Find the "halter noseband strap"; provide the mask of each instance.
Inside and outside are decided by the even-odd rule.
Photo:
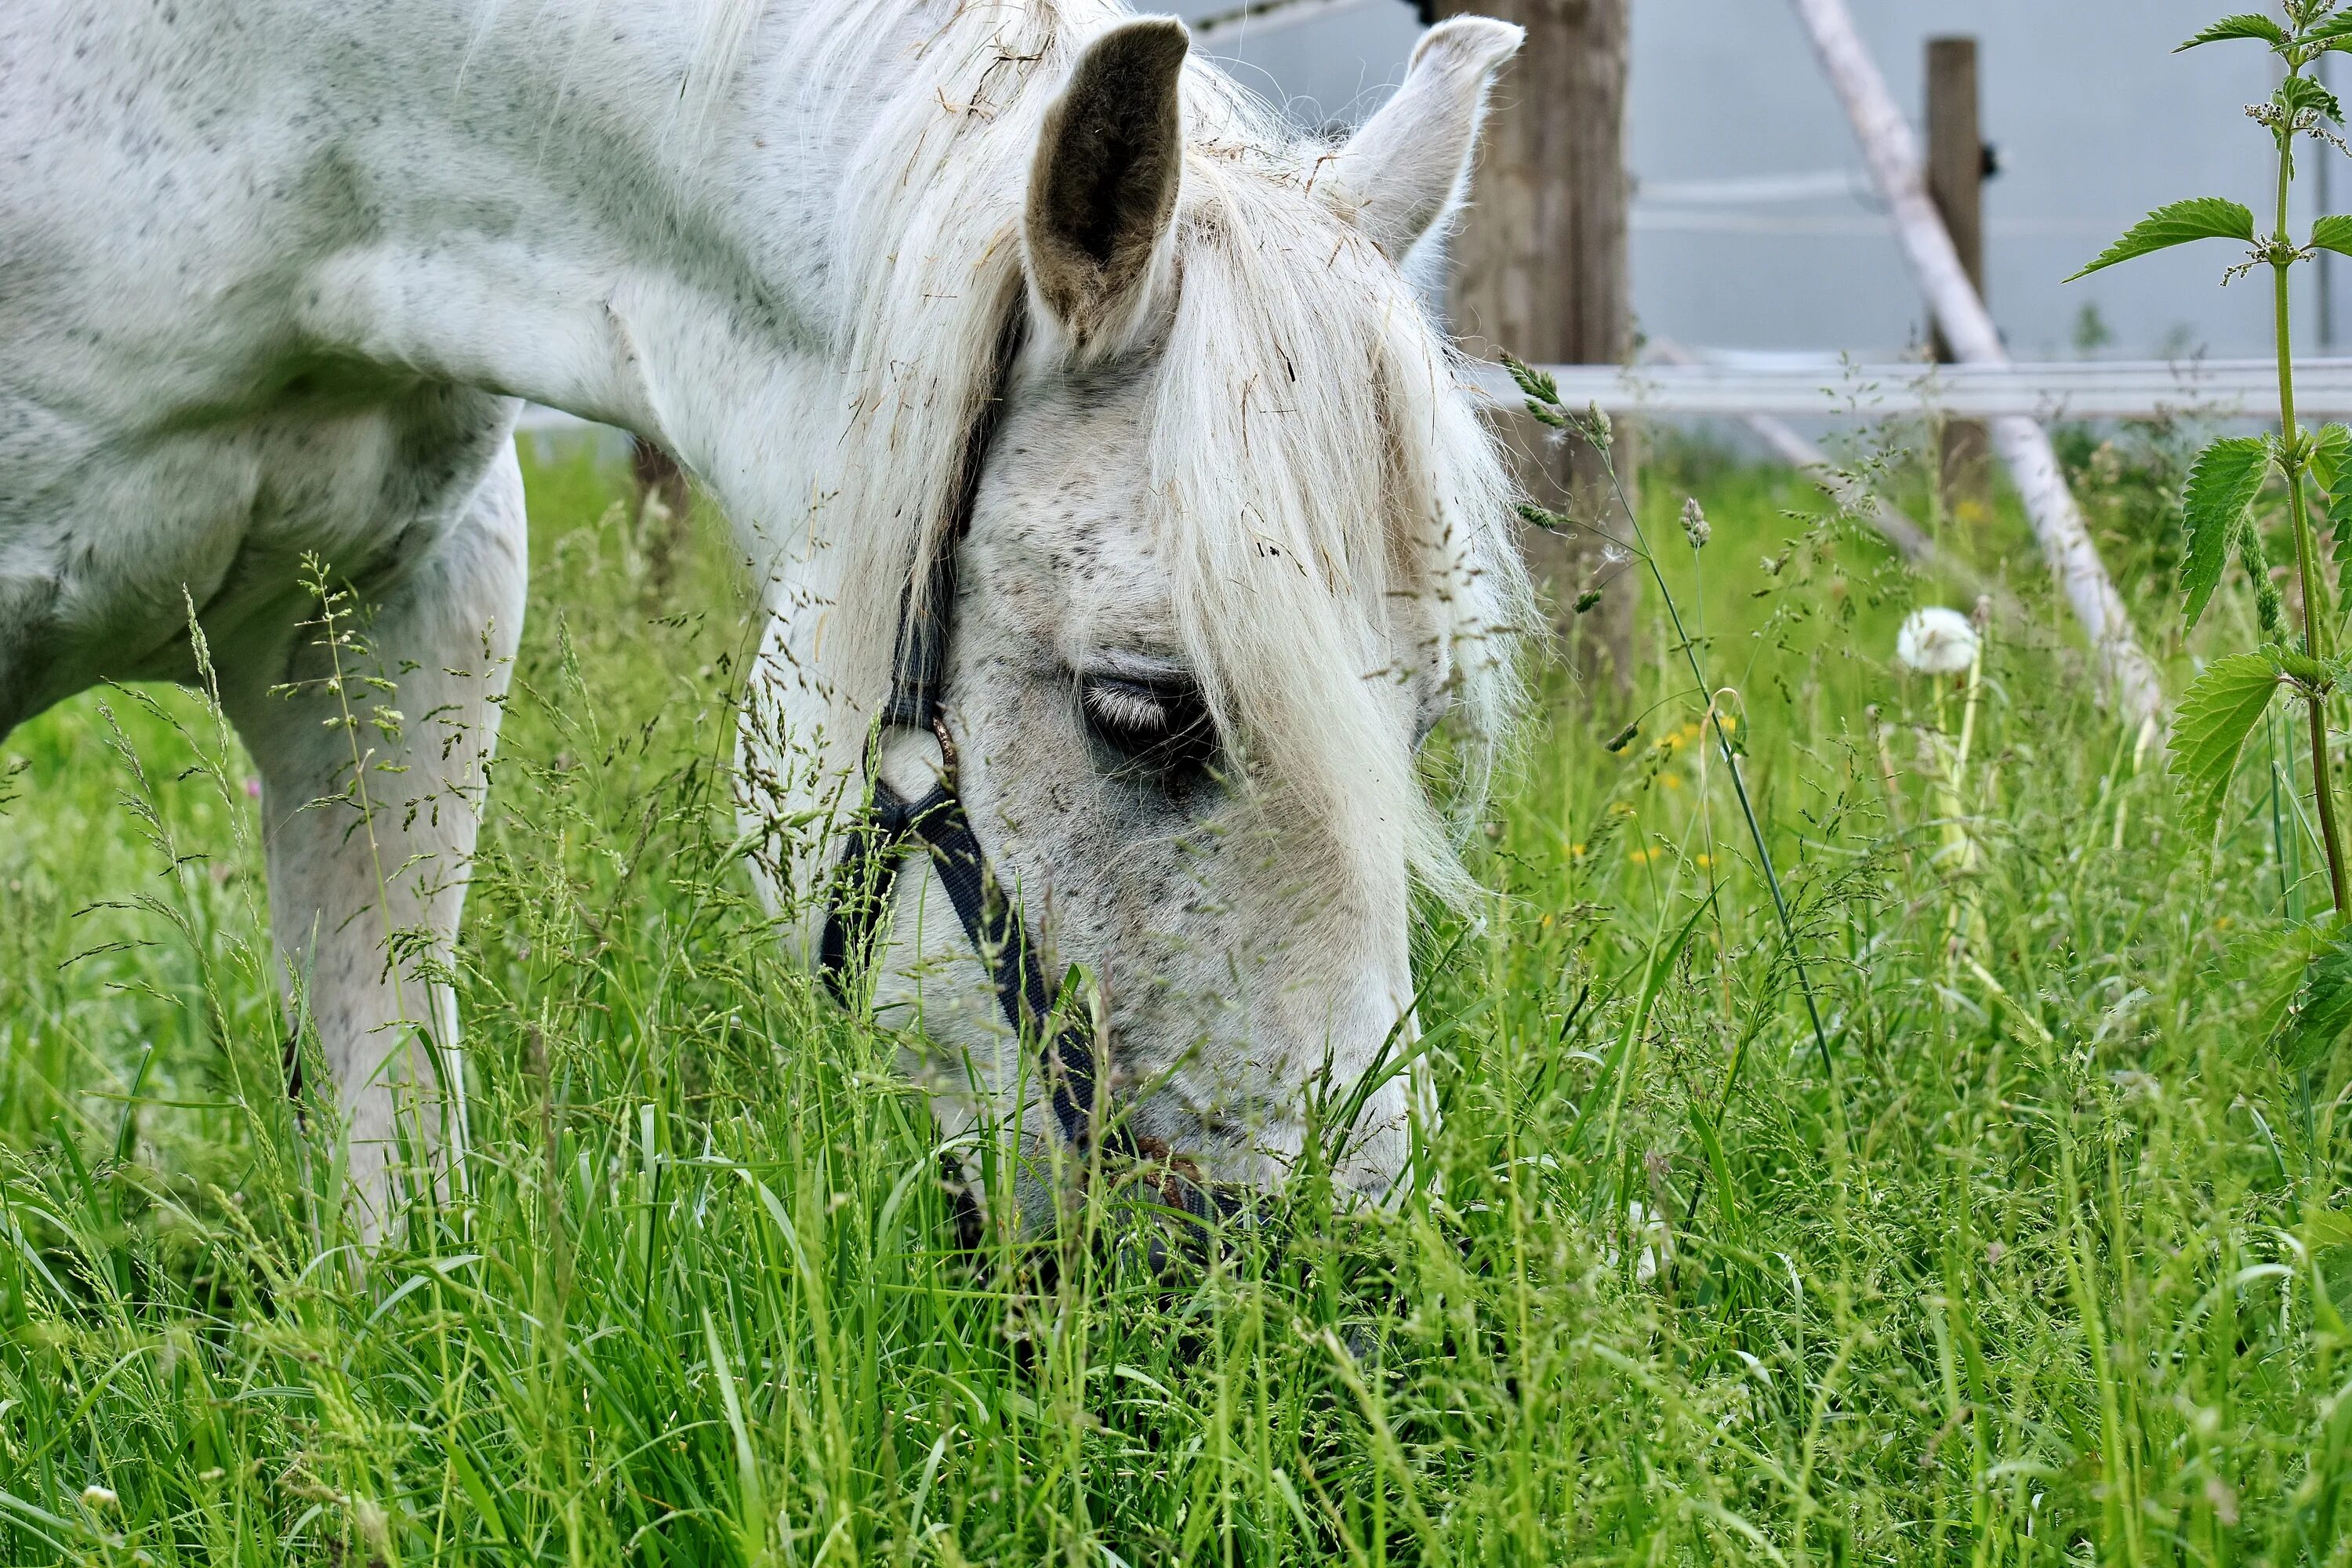
[[[944,760],[941,781],[919,799],[910,802],[877,774],[865,820],[853,827],[831,883],[820,947],[820,970],[835,996],[846,1005],[852,954],[868,952],[890,904],[902,854],[918,843],[926,847],[970,943],[990,970],[992,984],[1007,1026],[1024,1038],[1051,1029],[1039,1047],[1054,1115],[1066,1141],[1082,1153],[1092,1146],[1097,1061],[1090,1012],[1080,1005],[1056,1009],[1048,991],[1036,943],[991,872],[958,792],[955,747],[935,710],[927,722],[940,742]],[[1113,1126],[1111,1152],[1130,1155],[1138,1152],[1123,1123]]]

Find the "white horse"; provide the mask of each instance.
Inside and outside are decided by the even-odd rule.
[[[1450,705],[1476,756],[1506,722],[1527,590],[1506,531],[1506,480],[1461,373],[1411,284],[1464,183],[1486,86],[1519,29],[1470,18],[1429,32],[1393,100],[1343,144],[1300,140],[1188,48],[1182,26],[1097,0],[13,0],[0,16],[0,731],[100,679],[198,679],[192,620],[261,778],[270,900],[291,999],[336,1076],[363,1226],[382,1224],[403,1126],[425,1144],[461,1127],[463,1066],[446,973],[526,582],[523,494],[510,434],[520,398],[624,426],[677,454],[733,517],[772,612],[741,731],[741,800],[756,874],[814,953],[865,801],[925,795],[949,763],[971,837],[1043,976],[1083,964],[1103,1069],[1094,1107],[1218,1181],[1276,1182],[1306,1137],[1313,1083],[1349,1084],[1411,1030],[1410,889],[1464,889],[1414,752]],[[908,1050],[950,1124],[1027,1125],[1034,1148],[1058,1072],[1010,1045],[998,973],[952,912],[945,858],[915,856],[856,930],[886,931],[849,968],[929,1044]],[[1415,1107],[1402,1078],[1370,1093],[1341,1172],[1376,1194],[1403,1167]],[[878,728],[904,621],[945,637],[929,713]],[[322,636],[310,557],[368,610],[360,636]]]

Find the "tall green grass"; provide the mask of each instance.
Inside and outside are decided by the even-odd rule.
[[[1726,698],[1826,1014],[1834,1077],[1823,1073],[1733,803],[1662,641],[1631,712],[1587,724],[1571,700],[1528,742],[1473,851],[1500,899],[1481,927],[1436,917],[1420,938],[1445,1120],[1421,1190],[1391,1214],[1341,1209],[1311,1176],[1293,1194],[1281,1246],[1243,1241],[1191,1278],[1153,1278],[1122,1248],[1072,1247],[1051,1271],[958,1249],[925,1108],[893,1075],[894,1043],[837,1014],[784,962],[732,858],[724,768],[745,611],[723,543],[702,540],[665,583],[604,514],[618,479],[583,458],[533,469],[534,600],[462,949],[463,1001],[478,1075],[470,1199],[412,1221],[363,1264],[315,1200],[324,1179],[278,1080],[281,1040],[242,758],[184,693],[106,690],[9,737],[0,827],[0,1559],[26,1563],[1270,1563],[2344,1562],[2352,1554],[2352,1414],[2340,1309],[2352,1279],[2339,1098],[2352,1060],[2291,1066],[2266,1044],[2282,999],[2270,934],[2323,896],[2284,766],[2249,763],[2216,860],[2173,831],[2162,777],[2096,710],[2023,552],[2014,571],[2035,620],[1996,626],[1967,813],[1990,956],[1978,974],[1947,951],[1952,888],[1923,739],[1936,693],[1890,667],[1895,624],[1923,589],[1787,474],[1669,459],[1646,486],[1661,540],[1689,479],[1716,522],[1712,545],[1665,563]]]

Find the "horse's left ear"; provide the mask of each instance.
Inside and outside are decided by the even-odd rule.
[[[1335,162],[1339,200],[1350,209],[1358,229],[1397,262],[1445,216],[1460,195],[1492,76],[1522,44],[1524,28],[1488,18],[1465,16],[1431,27],[1414,50],[1403,85],[1343,146]]]
[[[1126,22],[1102,34],[1086,47],[1062,93],[1045,115],[1029,183],[1024,226],[1030,279],[1045,308],[1080,352],[1121,342],[1151,289],[1176,205],[1183,155],[1180,83],[1191,39],[1181,21],[1158,17]]]

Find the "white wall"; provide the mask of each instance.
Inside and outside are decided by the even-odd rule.
[[[2254,44],[2221,44],[2177,57],[2169,49],[2222,9],[2220,0],[1852,0],[1858,20],[1899,100],[1919,110],[1925,39],[1947,32],[1979,37],[1985,136],[1999,148],[2002,173],[1986,187],[1988,301],[2018,354],[2071,356],[2080,311],[2093,304],[2114,337],[2106,354],[2262,354],[2269,344],[2268,288],[2262,278],[2220,289],[2231,247],[2213,242],[2139,261],[2070,286],[2061,280],[2148,208],[2188,195],[2225,195],[2269,211],[2269,140],[2241,110],[2271,90],[2276,63]],[[1695,184],[1847,171],[1861,184],[1853,142],[1785,0],[1634,0],[1630,157],[1637,182],[1633,258],[1635,310],[1643,331],[1696,346],[1895,353],[1924,337],[1924,319],[1894,245],[1865,195],[1725,205]],[[1417,27],[1403,0],[1370,0],[1339,16],[1213,41],[1244,79],[1315,124],[1360,120],[1399,79]],[[2338,342],[2352,349],[2352,261],[2334,262]],[[2305,352],[2318,352],[2315,268],[2304,268],[2298,336]],[[2352,162],[2329,153],[2336,209],[2352,211]],[[1173,8],[1193,19],[1232,9],[1234,0],[1181,0]],[[2333,59],[2338,89],[2352,93],[2352,56]]]

